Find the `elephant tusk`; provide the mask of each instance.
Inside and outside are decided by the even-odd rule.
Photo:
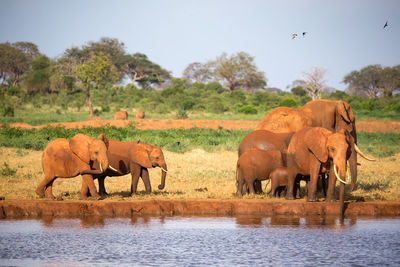
[[[117,172],[119,171],[117,170],[110,165],[109,164],[109,168],[114,171]]]
[[[372,161],[376,161],[376,159],[367,157],[358,147],[356,144],[354,144],[355,150],[358,154],[367,160]]]
[[[102,164],[100,162],[99,166],[100,164],[100,169],[102,173],[103,171]]]
[[[162,167],[160,167],[162,171],[165,171],[163,172],[167,173],[169,172]]]
[[[335,163],[333,166],[335,175],[338,180],[344,184],[350,184],[347,182],[342,180],[339,176],[337,170]]]

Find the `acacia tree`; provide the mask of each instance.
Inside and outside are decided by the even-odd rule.
[[[299,81],[299,84],[307,93],[312,99],[313,100],[321,98],[322,91],[323,92],[329,89],[328,88],[326,84],[326,80],[324,77],[326,73],[325,69],[318,67],[314,67],[316,68],[312,68],[310,72],[306,73],[305,72]]]
[[[108,62],[109,60],[104,54],[100,53],[97,55],[92,55],[87,62],[80,64],[77,68],[76,73],[78,78],[82,83],[83,87],[85,91],[85,99],[87,104],[89,108],[90,115],[93,116],[94,114],[90,96],[90,89],[92,85],[100,86],[110,82],[115,82],[118,78],[114,69],[112,68],[116,68]]]
[[[248,91],[259,88],[264,88],[266,85],[266,80],[264,72],[258,71],[257,67],[254,62],[254,57],[252,57],[248,54],[244,52],[239,52],[235,55],[232,55],[228,57],[226,53],[224,53],[216,59],[215,64],[215,77],[223,83],[231,92],[237,89],[244,89]]]
[[[0,77],[3,85],[7,80],[12,86],[18,86],[22,76],[26,71],[30,69],[30,64],[32,60],[36,58],[39,54],[37,47],[35,44],[28,42],[18,42],[11,44],[7,42],[0,44]]]
[[[213,75],[213,70],[212,68],[214,64],[210,62],[203,64],[198,62],[194,62],[190,64],[189,64],[183,72],[183,77],[187,79],[190,83],[206,83],[213,78],[214,74]]]
[[[146,55],[140,53],[136,53],[132,55],[125,55],[120,62],[124,65],[124,70],[127,75],[131,78],[133,85],[136,81],[142,88],[146,88],[153,84],[159,84],[167,79],[171,78],[169,71],[162,68],[157,64],[150,61]]]

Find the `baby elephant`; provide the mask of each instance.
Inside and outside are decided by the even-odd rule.
[[[270,196],[273,197],[280,197],[282,192],[287,190],[286,189],[286,188],[288,180],[288,172],[287,168],[283,167],[280,167],[275,169],[271,172],[269,177],[271,182],[271,192]]]
[[[248,190],[244,190],[244,185],[246,184],[251,194],[255,194],[254,185],[254,181],[259,180],[259,181],[268,179],[270,177],[270,173],[275,169],[283,166],[282,153],[278,150],[273,150],[267,151],[261,150],[257,148],[251,148],[242,154],[239,158],[237,162],[236,176],[237,182],[237,189],[236,196],[241,196]]]

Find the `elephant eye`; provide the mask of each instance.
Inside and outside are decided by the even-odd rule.
[[[331,151],[334,152],[335,150],[335,148],[333,147],[331,147]]]
[[[99,152],[97,151],[95,153],[97,156]]]

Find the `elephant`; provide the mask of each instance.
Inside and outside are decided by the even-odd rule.
[[[246,182],[248,187],[251,195],[255,193],[254,185],[254,181],[259,180],[264,180],[268,179],[271,172],[275,169],[283,166],[283,162],[281,152],[278,150],[271,150],[267,151],[256,148],[251,148],[242,154],[237,161],[236,174],[237,185],[237,189],[236,196],[242,196],[244,192],[243,188]]]
[[[240,144],[238,150],[238,157],[240,157],[243,153],[252,148],[256,148],[267,151],[270,150],[277,150],[281,151],[281,154],[285,152],[289,144],[291,138],[294,133],[274,133],[270,131],[264,130],[256,130],[246,135]],[[262,193],[261,182],[262,181],[256,180],[254,185],[256,193]]]
[[[126,120],[128,119],[128,115],[127,111],[123,110],[119,110],[121,111],[116,112],[114,116],[114,120]]]
[[[104,184],[105,177],[122,176],[131,173],[132,180],[131,187],[131,194],[136,194],[139,177],[141,177],[145,185],[146,193],[151,193],[151,187],[148,168],[161,167],[161,184],[157,187],[161,190],[164,189],[167,170],[167,165],[162,151],[159,147],[147,144],[140,141],[122,142],[116,140],[110,139],[108,141],[109,144],[107,154],[110,164],[115,165],[116,170],[108,170],[103,173],[94,175],[93,177],[98,179],[99,187],[99,194],[103,196],[107,194]],[[81,173],[85,174],[86,170]]]
[[[80,199],[85,199],[89,190],[92,197],[99,197],[96,191],[95,185],[93,181],[93,175],[100,174],[112,167],[109,163],[107,155],[108,140],[104,134],[99,135],[98,140],[83,134],[77,134],[69,140],[62,138],[56,139],[47,145],[42,154],[42,165],[45,178],[37,185],[36,194],[40,197],[44,197],[53,199],[52,188],[53,183],[56,178],[70,178],[78,176],[85,169],[85,173],[82,177],[82,186],[80,195]]]
[[[322,127],[331,130],[339,131],[343,129],[347,130],[350,134],[351,148],[351,155],[349,163],[351,178],[351,190],[354,190],[357,179],[357,152],[361,156],[368,160],[375,160],[363,154],[357,146],[357,141],[355,121],[355,116],[348,103],[338,100],[321,100],[314,100],[307,103],[302,107],[297,108],[279,107],[272,110],[266,114],[260,123],[256,126],[255,130],[265,129],[277,133],[283,133],[296,132],[307,127]]]
[[[283,133],[296,132],[306,127],[312,126],[314,119],[311,109],[304,107],[295,108],[283,107],[278,107],[268,112],[263,118],[256,126],[255,130],[268,130],[275,133]]]
[[[288,168],[286,167],[280,167],[275,169],[271,172],[269,177],[271,184],[270,196],[272,197],[276,197],[276,196],[280,197],[280,194],[284,191],[286,192],[288,181]],[[296,198],[300,198],[300,182],[301,180],[306,181],[308,187],[309,176],[307,176],[297,175],[295,179],[294,195],[296,195]],[[324,183],[322,186],[325,187]]]
[[[304,106],[311,110],[313,117],[312,127],[322,127],[328,129],[333,129],[338,132],[343,129],[350,133],[351,149],[351,155],[349,161],[349,165],[351,177],[351,191],[354,191],[357,180],[357,153],[364,158],[371,161],[375,160],[363,154],[357,146],[357,135],[355,121],[355,116],[349,104],[344,101],[338,100],[326,100],[320,99],[308,102]]]
[[[308,192],[307,201],[317,201],[316,196],[317,182],[319,174],[329,172],[329,180],[327,201],[335,201],[334,190],[336,178],[341,182],[340,187],[340,201],[341,211],[343,210],[344,194],[344,187],[348,173],[346,172],[347,164],[351,154],[350,135],[345,129],[338,132],[334,132],[321,127],[310,127],[301,130],[294,134],[288,147],[287,163],[288,171],[288,185],[286,199],[294,199],[294,187],[295,179],[298,174],[310,176],[310,180],[308,188]]]
[[[138,119],[144,119],[145,117],[145,112],[141,110],[137,110],[135,113],[135,118]]]

